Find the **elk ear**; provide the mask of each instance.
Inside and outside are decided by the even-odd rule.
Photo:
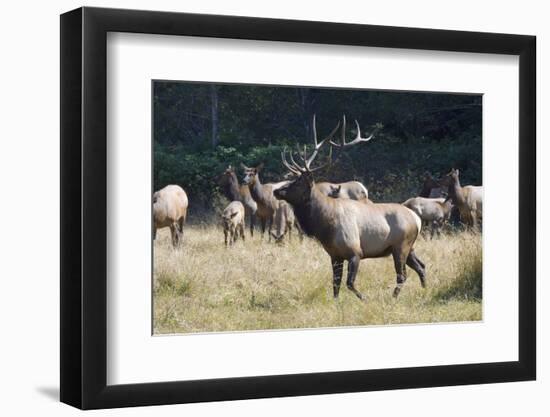
[[[248,167],[244,165],[245,164],[241,162],[240,164],[241,168],[245,170],[249,169]]]
[[[263,161],[262,163],[261,163],[254,169],[258,172],[263,169],[264,165]]]

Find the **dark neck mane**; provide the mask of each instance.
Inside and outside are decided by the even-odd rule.
[[[334,204],[337,204],[337,199],[332,199],[324,195],[314,188],[312,188],[310,198],[305,202],[295,205],[293,205],[294,213],[301,227],[305,234],[311,237],[314,237],[322,242],[332,226],[332,222],[328,216]]]
[[[223,189],[224,195],[231,201],[241,201],[241,196],[239,191],[239,187],[238,180],[235,173],[232,173],[228,179],[228,181],[224,184]]]

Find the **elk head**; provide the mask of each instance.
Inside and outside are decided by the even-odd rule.
[[[329,135],[319,142],[317,138],[316,119],[315,114],[313,117],[313,125],[314,147],[312,153],[308,157],[307,146],[304,146],[303,153],[298,147],[298,155],[301,160],[301,164],[295,161],[292,151],[289,153],[290,159],[289,163],[286,158],[286,147],[281,154],[282,162],[294,177],[288,184],[274,191],[276,199],[285,200],[294,206],[305,203],[310,199],[314,181],[313,173],[321,169],[331,165],[339,158],[342,150],[361,142],[367,142],[373,138],[374,133],[366,138],[361,137],[360,128],[356,120],[357,130],[357,137],[350,142],[346,142],[345,137],[346,120],[344,115],[342,122],[341,133],[341,142],[337,143],[333,141],[334,136],[340,127],[340,121]],[[316,167],[312,167],[312,164],[322,147],[327,143],[330,145],[328,157],[326,162]],[[332,150],[335,146],[339,151],[334,161],[332,158]]]
[[[330,191],[328,195],[330,197],[335,198],[339,198],[341,189],[341,185],[330,185]]]
[[[449,186],[454,185],[459,183],[459,170],[457,169],[452,168],[449,173],[442,177],[439,183],[444,186]]]
[[[243,183],[246,185],[253,185],[257,181],[259,172],[260,172],[263,167],[263,163],[262,163],[255,167],[248,167],[241,163],[241,167],[244,169],[245,175],[243,179]]]

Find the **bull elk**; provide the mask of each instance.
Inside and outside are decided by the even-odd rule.
[[[452,169],[440,182],[441,183],[448,186],[448,195],[447,199],[451,200],[453,204],[458,207],[460,214],[460,218],[462,222],[471,227],[476,228],[482,217],[483,186],[461,186],[459,178],[459,169]]]
[[[257,205],[250,193],[249,187],[246,185],[240,185],[234,169],[230,164],[221,176],[220,181],[220,185],[222,188],[224,194],[229,201],[239,201],[243,204],[245,212],[245,217],[249,217],[250,235],[253,236],[254,226],[257,208]]]
[[[323,194],[315,185],[313,173],[331,163],[332,147],[338,147],[341,154],[344,149],[372,139],[373,135],[367,138],[362,138],[357,128],[357,137],[346,143],[345,136],[346,121],[344,116],[341,132],[341,143],[335,143],[332,139],[340,124],[322,141],[318,143],[315,125],[315,118],[313,123],[314,143],[313,153],[308,157],[305,148],[303,153],[297,153],[303,163],[297,163],[290,152],[291,163],[286,160],[286,149],[281,154],[283,165],[294,174],[295,178],[286,185],[275,191],[275,197],[290,203],[301,226],[306,234],[317,239],[331,258],[333,273],[333,297],[338,298],[342,278],[344,261],[348,262],[347,288],[362,300],[366,299],[355,287],[355,281],[361,259],[393,256],[397,284],[393,292],[394,298],[398,295],[407,277],[406,264],[419,274],[421,285],[425,287],[425,266],[415,253],[413,248],[421,228],[421,220],[413,211],[400,204],[365,204],[349,199],[334,199]],[[310,167],[324,143],[330,143],[329,162],[314,168]]]
[[[172,244],[175,249],[182,241],[183,230],[183,226],[186,220],[188,204],[188,199],[184,190],[179,185],[168,185],[153,194],[153,239],[156,239],[156,233],[157,229],[166,227],[170,228]]]

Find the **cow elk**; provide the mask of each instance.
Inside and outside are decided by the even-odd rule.
[[[229,201],[240,201],[244,205],[245,213],[245,217],[248,217],[250,228],[250,235],[253,236],[253,233],[257,209],[257,205],[250,193],[249,187],[246,185],[239,185],[238,179],[234,169],[229,165],[222,175],[220,181],[220,185],[222,188],[224,194]]]
[[[426,172],[424,178],[422,188],[419,194],[419,197],[430,198],[438,198],[443,197],[443,188],[441,184],[433,178],[429,172]]]
[[[256,215],[260,221],[262,237],[263,237],[267,224],[269,242],[271,239],[271,231],[275,213],[278,207],[279,203],[273,194],[274,189],[286,185],[286,181],[274,184],[262,184],[260,178],[259,173],[263,167],[263,163],[255,167],[248,167],[242,164],[245,174],[243,181],[244,184],[248,186],[251,195],[257,205]]]
[[[244,234],[245,216],[245,209],[243,204],[239,201],[233,201],[225,208],[222,214],[222,218],[225,242],[226,247],[229,243],[230,246],[237,241],[239,234],[244,242],[245,238]]]
[[[397,284],[393,292],[394,298],[398,295],[407,277],[406,264],[419,274],[421,285],[425,287],[425,266],[415,254],[414,245],[421,229],[421,220],[413,211],[400,204],[365,204],[349,199],[331,198],[321,193],[315,185],[313,173],[331,163],[332,147],[338,147],[341,154],[344,149],[372,139],[373,135],[367,138],[362,138],[358,127],[356,139],[346,143],[345,136],[346,123],[344,117],[341,131],[342,137],[340,144],[333,142],[332,137],[339,127],[340,122],[332,133],[318,143],[314,120],[314,149],[309,157],[306,152],[299,153],[302,163],[297,163],[290,152],[291,163],[286,160],[286,149],[282,153],[282,162],[295,176],[294,180],[275,191],[275,197],[291,204],[302,228],[306,234],[317,239],[331,258],[333,273],[333,297],[338,298],[342,278],[344,261],[348,262],[347,288],[362,300],[366,298],[356,289],[354,284],[361,259],[393,256]],[[310,167],[322,147],[327,141],[330,145],[329,162],[314,168]]]
[[[477,228],[479,222],[482,218],[482,210],[483,190],[483,186],[461,186],[459,178],[459,169],[452,169],[440,182],[444,185],[448,186],[448,199],[452,201],[453,205],[457,206],[460,213],[460,218],[463,223],[470,227]]]
[[[179,185],[168,185],[153,194],[153,239],[156,239],[156,231],[161,228],[168,227],[170,228],[172,244],[175,249],[181,243],[183,234],[183,226],[186,220],[188,204],[188,199],[184,190]]]
[[[448,221],[452,210],[452,202],[443,198],[435,198],[415,197],[409,199],[402,204],[415,212],[421,219],[424,224],[430,225],[431,231],[431,237],[432,239],[435,233],[439,236],[441,235],[441,231],[446,221]]]

